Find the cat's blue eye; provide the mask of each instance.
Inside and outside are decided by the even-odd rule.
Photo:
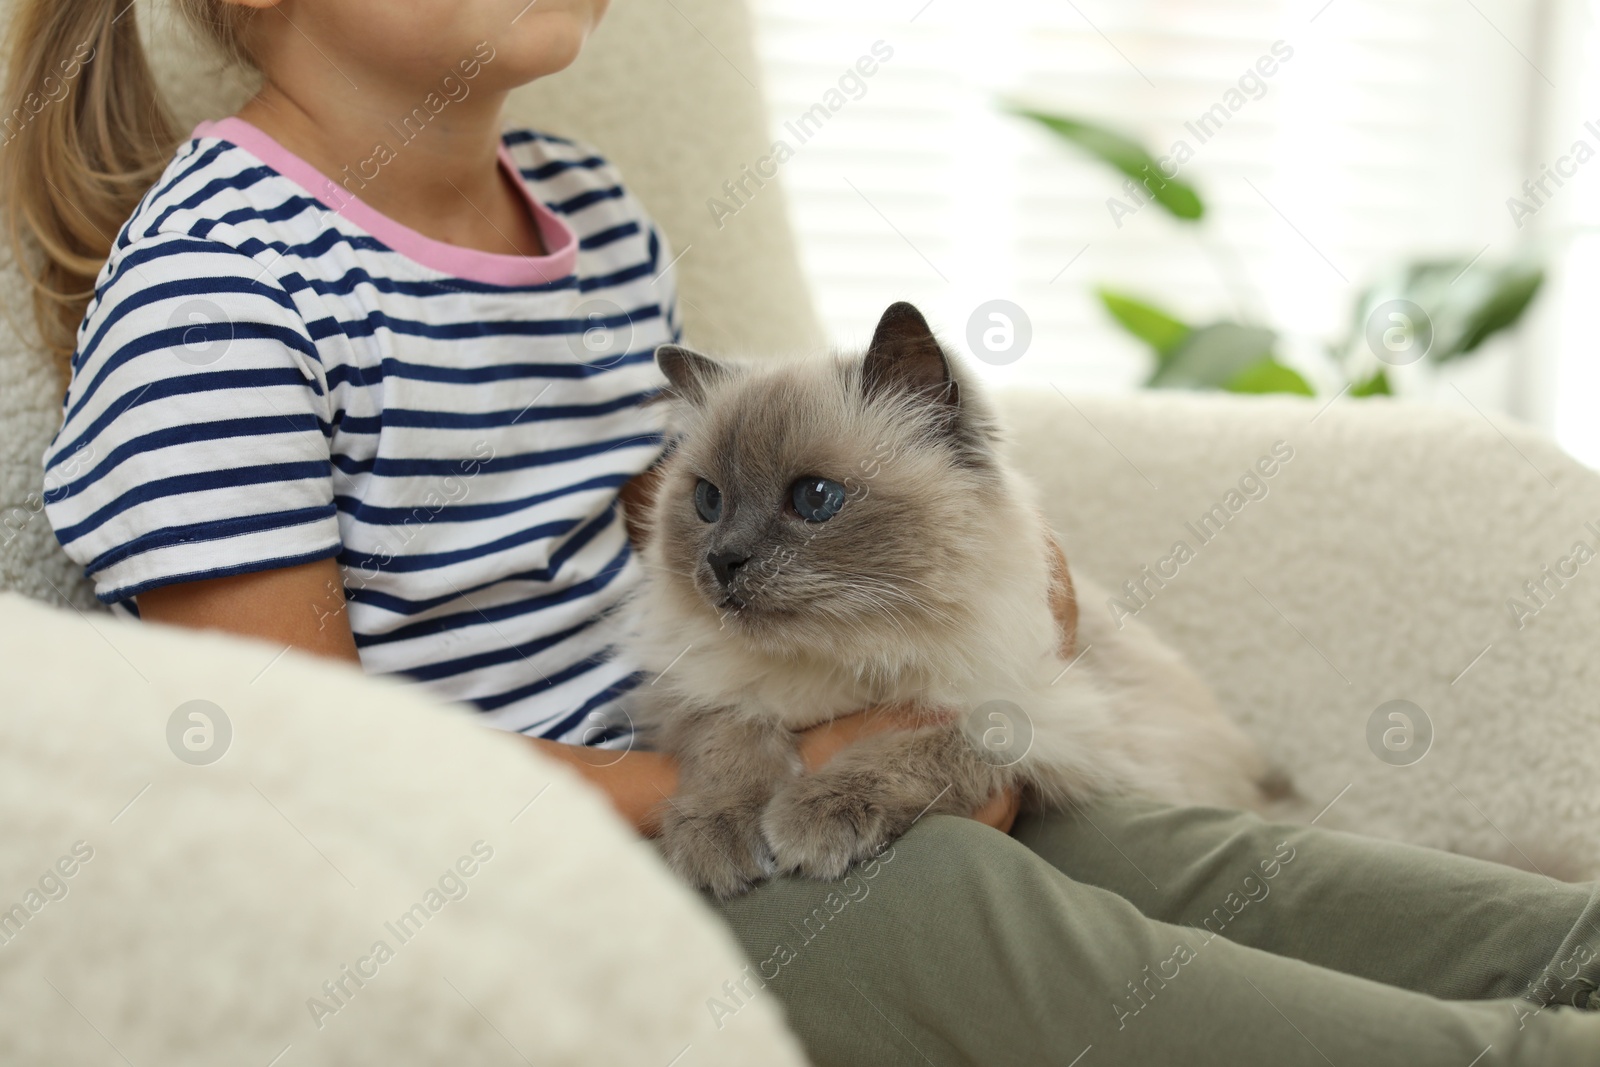
[[[792,502],[797,513],[804,519],[811,522],[822,522],[832,518],[839,512],[845,502],[846,490],[840,483],[824,478],[811,477],[802,479],[794,484],[792,491]]]
[[[716,522],[720,518],[722,510],[722,495],[718,487],[703,478],[698,481],[694,493],[694,501],[697,513],[702,520],[708,523]]]

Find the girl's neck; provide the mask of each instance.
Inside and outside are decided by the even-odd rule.
[[[270,81],[237,113],[384,215],[428,237],[462,247],[505,254],[540,255],[547,250],[521,196],[499,164],[500,112],[506,95],[481,89],[458,99],[418,92],[410,105],[387,99],[376,84],[354,94],[286,91]]]

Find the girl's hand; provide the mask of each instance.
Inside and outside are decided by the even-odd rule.
[[[1021,795],[1019,790],[1014,787],[998,792],[981,808],[971,816],[974,820],[1009,834],[1020,811]]]
[[[902,706],[875,707],[814,726],[799,734],[799,752],[806,771],[813,772],[825,765],[840,751],[855,741],[886,730],[914,728],[924,720],[915,711]],[[969,817],[1005,833],[1009,832],[1020,810],[1020,793],[1013,788],[999,791],[981,808]]]

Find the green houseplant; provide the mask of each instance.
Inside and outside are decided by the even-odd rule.
[[[1425,358],[1438,365],[1472,356],[1491,337],[1516,325],[1536,297],[1545,280],[1542,267],[1524,262],[1485,264],[1463,258],[1408,262],[1376,279],[1357,296],[1345,337],[1323,345],[1327,361],[1353,396],[1385,395],[1393,392],[1387,368]],[[1223,318],[1204,324],[1187,323],[1149,298],[1100,286],[1095,293],[1112,320],[1147,346],[1153,357],[1147,388],[1225,389],[1232,392],[1315,394],[1306,377],[1278,357],[1279,333],[1263,325]],[[1182,225],[1202,227],[1207,213],[1202,195],[1192,184],[1165,175],[1153,153],[1135,139],[1098,123],[1009,104],[1006,109],[1124,176],[1135,196],[1156,205]]]

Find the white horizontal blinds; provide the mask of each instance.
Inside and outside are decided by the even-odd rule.
[[[1521,201],[1536,212],[1523,218],[1524,230],[1550,249],[1555,266],[1551,295],[1557,297],[1541,308],[1531,350],[1535,358],[1529,400],[1567,449],[1592,466],[1600,466],[1600,339],[1594,320],[1595,294],[1600,288],[1600,29],[1600,3],[1595,0],[1557,0],[1550,5],[1551,47],[1542,66],[1556,88],[1544,87],[1550,103],[1521,178],[1530,182],[1544,176],[1546,167],[1569,174],[1558,185],[1551,179],[1532,197],[1517,190]],[[1580,144],[1597,154],[1586,158]]]
[[[858,99],[849,101],[783,165],[808,272],[828,331],[842,343],[861,341],[887,302],[913,298],[955,339],[978,303],[999,296],[1021,305],[1034,323],[1033,347],[1023,360],[988,371],[998,379],[1054,380],[1065,387],[1118,388],[1136,384],[1148,370],[1142,349],[1109,324],[1090,291],[1095,282],[1145,294],[1200,322],[1251,306],[1270,325],[1294,334],[1291,351],[1343,330],[1355,289],[1381,267],[1409,255],[1512,251],[1503,200],[1520,175],[1531,70],[1517,50],[1534,30],[1531,4],[1488,0],[1335,0],[1329,5],[1263,0],[1023,0],[986,4],[965,0],[863,6],[836,0],[755,0],[775,130],[820,99],[844,68],[879,38],[895,50]],[[1163,156],[1181,139],[1193,153],[1180,175],[1198,185],[1211,211],[1206,243],[1150,205],[1114,224],[1106,199],[1131,202],[1110,170],[998,111],[994,102],[1009,96],[1128,130]],[[1503,375],[1492,375],[1474,398],[1498,406]],[[1217,107],[1203,132],[1187,127]]]
[[[946,45],[943,32],[906,21],[914,7],[881,5],[893,18],[872,18],[879,5],[758,3],[763,57],[775,133],[795,144],[784,124],[820,100],[845,69],[880,39],[893,53],[870,80],[860,100],[850,100],[815,138],[800,146],[784,171],[805,261],[829,335],[841,341],[862,338],[890,294],[931,303],[948,287],[939,275],[952,276],[960,236],[955,228],[961,185],[955,171],[963,155],[956,144],[969,91],[960,67],[929,51]]]

